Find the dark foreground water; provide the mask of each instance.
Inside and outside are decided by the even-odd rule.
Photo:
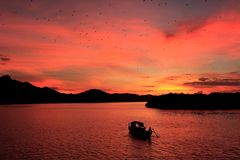
[[[178,159],[240,159],[240,111],[167,111],[145,108],[143,103],[101,103],[97,104],[41,104],[19,105],[4,105],[0,106],[0,160],[13,159],[85,159],[89,160],[94,159]],[[128,122],[133,120],[140,120],[153,127],[160,136],[159,138],[152,137],[152,142],[135,139],[128,134]]]

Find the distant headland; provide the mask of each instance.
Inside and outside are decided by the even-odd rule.
[[[151,99],[146,103],[146,107],[163,109],[184,110],[190,109],[191,110],[195,109],[196,110],[217,110],[236,109],[240,109],[240,93],[212,93],[207,95],[205,94],[170,94],[172,93],[155,97]]]

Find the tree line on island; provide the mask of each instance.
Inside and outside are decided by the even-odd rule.
[[[7,104],[42,103],[80,103],[87,102],[85,103],[108,102],[147,102],[145,106],[150,108],[169,109],[205,109],[209,110],[216,109],[240,109],[240,93],[212,93],[207,95],[199,93],[195,94],[174,94],[170,93],[165,95],[156,96],[152,95],[141,95],[126,93],[112,93],[114,94],[107,93],[101,90],[95,89],[88,90],[84,92],[76,94],[69,94],[61,93],[53,89],[46,87],[41,88],[35,86],[28,82],[23,82],[12,79],[10,76],[6,75],[1,77],[0,78],[0,104]]]
[[[209,95],[199,93],[191,94],[174,94],[170,93],[170,94],[163,95],[154,97],[147,101],[146,106],[147,107],[151,108],[170,109],[182,109],[184,110],[189,109],[194,110],[192,109],[199,110],[211,110],[220,109],[218,110],[225,109],[240,109],[240,93],[213,93],[207,94]]]

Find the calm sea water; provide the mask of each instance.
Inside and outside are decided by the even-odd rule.
[[[0,159],[85,159],[89,160],[94,159],[183,159],[240,159],[240,111],[167,111],[145,108],[143,103],[99,103],[97,104],[39,104],[17,105],[4,105],[0,106]],[[139,140],[129,136],[127,127],[128,122],[135,120],[144,121],[147,126],[152,126],[159,135],[159,138],[153,136],[151,142],[147,141]]]

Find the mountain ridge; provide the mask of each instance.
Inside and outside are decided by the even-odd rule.
[[[28,82],[23,82],[13,79],[8,75],[3,75],[5,76],[0,77],[0,104],[4,104],[33,103],[74,103],[89,102],[87,103],[96,102],[144,102],[148,100],[154,96],[150,95],[141,95],[126,93],[115,93],[111,94],[106,92],[99,89],[90,89],[80,93],[74,94],[67,94],[59,92],[51,88],[47,87],[37,87]]]

